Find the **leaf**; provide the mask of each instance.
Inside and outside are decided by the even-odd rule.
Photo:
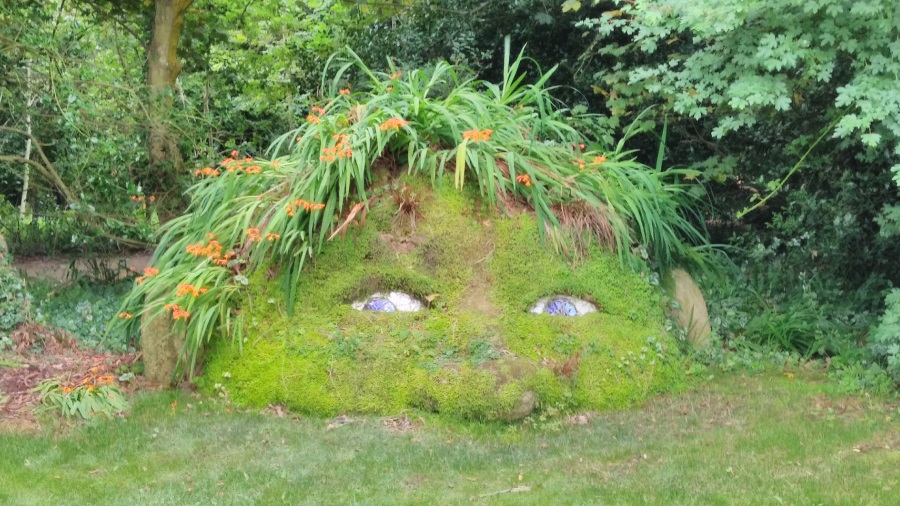
[[[565,14],[565,12],[574,12],[579,11],[582,5],[582,2],[575,0],[566,0],[562,5],[562,10]]]
[[[467,140],[464,140],[459,146],[457,150],[457,155],[455,177],[455,188],[460,189],[463,187],[465,174],[467,147]]]

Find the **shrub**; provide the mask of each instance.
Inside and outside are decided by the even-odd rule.
[[[900,289],[894,289],[886,297],[886,309],[878,324],[873,328],[870,338],[870,347],[875,356],[885,367],[887,372],[896,384],[900,384]]]

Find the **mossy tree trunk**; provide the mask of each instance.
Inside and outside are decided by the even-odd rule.
[[[151,384],[166,387],[172,385],[181,348],[184,341],[184,333],[176,330],[170,317],[167,313],[161,313],[154,317],[145,316],[142,321],[141,332],[141,345],[144,364],[144,375]]]

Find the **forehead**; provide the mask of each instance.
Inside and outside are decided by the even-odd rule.
[[[560,294],[582,299],[596,305],[603,314],[637,320],[657,320],[656,296],[651,286],[637,275],[625,269],[614,255],[589,240],[580,258],[573,261],[556,252],[551,240],[541,237],[534,216],[519,209],[507,209],[506,214],[483,204],[473,192],[459,192],[447,183],[433,188],[430,181],[406,179],[390,184],[378,192],[378,199],[354,228],[342,238],[330,242],[309,266],[301,282],[300,303],[310,310],[330,311],[339,307],[351,308],[352,303],[376,293],[404,292],[417,298],[430,307],[495,316],[526,311],[542,298]]]

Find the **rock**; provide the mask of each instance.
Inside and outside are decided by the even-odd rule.
[[[536,368],[534,364],[524,359],[510,355],[506,355],[499,359],[486,362],[479,365],[479,369],[489,371],[497,376],[497,387],[500,391],[512,383],[524,383],[536,373]],[[537,398],[534,392],[526,389],[507,411],[496,414],[496,419],[509,422],[520,420],[530,415],[536,407]]]
[[[537,398],[534,392],[530,390],[526,390],[522,395],[518,402],[508,411],[499,415],[497,419],[508,422],[517,421],[525,418],[532,413],[536,405]]]
[[[670,316],[674,318],[680,326],[687,330],[687,339],[696,347],[701,348],[708,347],[710,343],[711,327],[709,322],[708,309],[703,295],[698,286],[689,273],[681,269],[673,269],[668,275],[664,286],[672,297],[677,303],[680,308],[669,311]]]

